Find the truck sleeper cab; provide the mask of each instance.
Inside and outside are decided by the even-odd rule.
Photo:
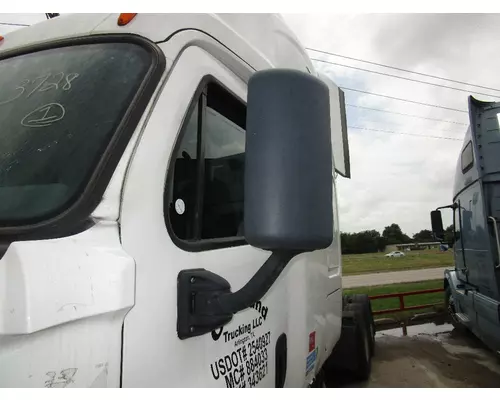
[[[499,216],[500,162],[498,157],[500,130],[500,103],[484,102],[469,97],[469,109],[470,125],[466,133],[463,146],[458,159],[455,176],[452,205],[441,207],[431,213],[432,229],[437,238],[444,239],[443,227],[439,209],[449,207],[453,213],[454,237],[452,241],[455,261],[455,269],[445,271],[444,285],[446,290],[446,302],[453,324],[460,329],[467,328],[483,341],[489,348],[498,353],[500,349],[500,250],[498,230]]]
[[[353,304],[348,314],[343,313],[339,229],[334,172],[350,177],[342,92],[328,79],[317,74],[301,46],[279,17],[255,15],[134,15],[124,22],[118,14],[62,16],[7,35],[0,44],[0,118],[3,128],[0,138],[0,239],[4,250],[0,263],[0,386],[21,387],[306,387],[319,375],[340,339],[344,318],[354,322],[350,328],[364,344],[369,331],[358,321],[370,315]],[[365,372],[370,359],[363,358],[364,348],[354,348],[352,365],[363,360]]]

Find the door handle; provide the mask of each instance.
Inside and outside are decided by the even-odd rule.
[[[285,332],[279,336],[279,337],[276,343],[276,347],[275,356],[276,357],[275,364],[275,388],[283,388],[285,383],[286,378],[287,366],[287,338]]]

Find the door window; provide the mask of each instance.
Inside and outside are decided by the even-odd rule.
[[[243,189],[245,145],[246,106],[243,102],[216,83],[210,83],[204,87],[201,95],[195,100],[195,104],[182,129],[180,139],[171,168],[171,181],[167,186],[165,213],[172,232],[177,238],[185,242],[214,241],[224,239],[226,243],[231,243],[230,238],[241,241],[243,237]]]

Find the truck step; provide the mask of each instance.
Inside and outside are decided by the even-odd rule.
[[[455,314],[457,318],[462,324],[466,324],[470,322],[470,320],[468,316],[466,314],[462,313],[457,313]]]

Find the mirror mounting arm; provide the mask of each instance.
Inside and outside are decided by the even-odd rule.
[[[454,209],[458,208],[458,204],[456,203],[454,203],[450,205],[443,206],[436,208],[436,211],[441,209],[445,209],[449,208],[453,210],[456,210]]]
[[[222,277],[204,269],[192,269],[180,271],[178,277],[178,308],[177,330],[179,339],[184,339],[202,335],[220,327],[231,321],[233,314],[250,307],[264,296],[276,280],[291,259],[301,251],[275,251],[271,255],[250,280],[239,290],[233,293],[230,290],[230,284]]]
[[[262,298],[268,291],[277,279],[290,260],[299,253],[290,251],[279,251],[271,253],[271,255],[250,280],[239,290],[233,293],[224,294],[208,299],[207,303],[208,309],[224,314],[229,313],[233,314],[243,310],[251,306]]]

